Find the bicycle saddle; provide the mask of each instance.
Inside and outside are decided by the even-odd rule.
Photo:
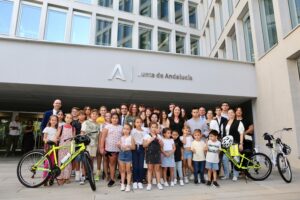
[[[47,144],[51,146],[54,145],[56,145],[56,143],[52,141],[48,140],[50,141],[47,141]]]

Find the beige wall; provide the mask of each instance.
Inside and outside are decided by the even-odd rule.
[[[300,168],[299,152],[300,152],[299,146],[300,132],[299,116],[300,108],[300,84],[296,62],[296,60],[290,60],[289,58],[299,51],[300,47],[300,26],[284,38],[279,39],[279,43],[271,50],[258,60],[256,62],[257,87],[258,97],[255,104],[256,109],[255,118],[255,122],[258,144],[261,149],[265,149],[265,142],[261,136],[265,132],[271,132],[286,127],[293,127],[293,132],[283,135],[283,141],[292,146],[292,153],[290,157],[291,163],[293,167]]]

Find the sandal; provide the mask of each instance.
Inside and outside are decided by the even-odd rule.
[[[58,185],[63,185],[65,182],[65,180],[63,179],[58,179],[57,181]]]

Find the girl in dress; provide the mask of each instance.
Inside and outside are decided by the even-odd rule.
[[[167,187],[169,186],[167,178],[167,171],[169,167],[170,173],[170,186],[174,187],[174,170],[175,164],[174,153],[176,148],[175,147],[174,141],[175,140],[171,139],[171,129],[167,128],[164,128],[162,132],[163,136],[162,143],[163,141],[162,154],[162,166],[163,170],[164,186]]]

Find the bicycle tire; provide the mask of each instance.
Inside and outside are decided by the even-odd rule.
[[[292,171],[290,165],[290,164],[287,158],[286,157],[287,165],[286,167],[285,165],[286,169],[283,169],[280,164],[281,164],[280,159],[282,156],[283,160],[285,158],[282,153],[280,153],[277,155],[276,162],[279,173],[282,178],[286,183],[290,183],[292,180]],[[284,173],[287,173],[285,172],[289,172],[290,177],[286,178],[284,175]],[[286,170],[288,171],[285,171]]]
[[[86,175],[88,178],[89,183],[92,190],[94,191],[96,190],[96,186],[93,174],[92,166],[91,165],[91,159],[87,151],[86,153],[85,151],[84,156],[84,162],[86,173]]]
[[[18,179],[22,185],[23,184],[26,187],[31,188],[35,188],[40,186],[47,182],[50,176],[50,175],[49,171],[47,175],[44,175],[44,172],[42,172],[41,181],[36,183],[34,181],[38,179],[34,179],[36,176],[36,170],[35,172],[31,171],[31,166],[34,165],[34,164],[45,156],[45,153],[42,151],[36,150],[32,150],[34,151],[31,151],[22,156],[18,164],[17,169],[17,175]],[[35,156],[41,157],[34,162],[32,162],[30,168],[23,166],[25,161],[28,160],[30,160],[30,157],[34,157]],[[46,160],[48,164],[48,168],[51,169],[52,169],[52,165],[51,161],[49,157],[46,157]],[[29,172],[29,175],[32,177],[27,177],[25,174],[25,172]],[[45,162],[43,162],[43,167],[45,167]],[[27,179],[31,180],[32,183],[30,183]],[[25,167],[25,168],[23,171],[23,167]]]
[[[248,166],[247,164],[248,169],[246,170],[245,170],[247,177],[255,181],[262,181],[269,177],[272,171],[272,164],[270,158],[266,155],[262,153],[254,153],[249,159],[253,162],[248,162]],[[260,168],[254,168],[250,166],[252,165],[253,167],[253,164],[258,164],[262,167]],[[266,168],[261,168],[264,166],[261,164],[264,164]],[[252,169],[254,173],[253,175],[252,173]],[[256,175],[258,176],[255,176]]]

